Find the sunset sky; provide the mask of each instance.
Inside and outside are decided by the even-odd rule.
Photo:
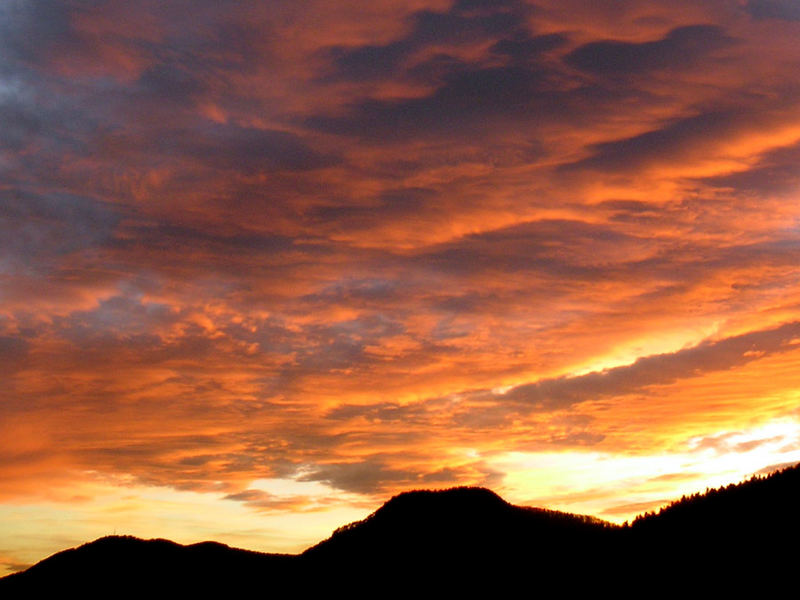
[[[298,552],[404,490],[483,484],[515,504],[544,506],[621,522],[678,497],[800,461],[800,4],[797,0],[462,0],[78,1],[6,0],[0,4],[0,576],[62,549],[113,533],[195,542],[210,539],[258,551]]]

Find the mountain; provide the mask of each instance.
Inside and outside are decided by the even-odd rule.
[[[61,592],[72,590],[91,597],[136,593],[171,592],[207,592],[226,589],[230,587],[245,589],[252,585],[260,585],[272,578],[282,578],[286,567],[290,568],[297,559],[293,555],[268,554],[232,548],[215,542],[204,542],[185,546],[163,539],[142,540],[131,536],[107,536],[73,549],[62,551],[36,564],[25,571],[0,578],[0,598],[7,592]]]
[[[797,547],[800,531],[800,463],[765,476],[755,476],[748,481],[684,497],[659,511],[638,516],[630,526],[626,541],[629,546],[648,548],[650,561],[681,567],[706,577],[732,573],[744,578],[772,579],[777,573],[795,571],[798,557]]]
[[[211,542],[184,546],[165,540],[142,540],[131,537],[107,537],[51,556],[25,571],[0,579],[0,597],[29,596],[33,592],[75,591],[86,597],[131,594],[198,596],[244,594],[303,596],[336,591],[354,596],[486,591],[515,590],[524,585],[538,593],[574,595],[602,591],[628,596],[655,590],[682,593],[687,585],[713,586],[716,591],[734,582],[771,581],[794,570],[800,521],[797,508],[800,497],[800,464],[766,476],[684,498],[658,512],[640,516],[630,526],[618,526],[592,517],[511,505],[491,491],[483,488],[456,488],[439,491],[415,491],[397,495],[366,519],[341,527],[328,538],[298,555],[265,554],[237,549]]]
[[[383,564],[413,563],[416,568],[422,568],[431,562],[504,562],[518,558],[543,560],[556,549],[562,550],[581,541],[584,545],[605,540],[617,527],[611,524],[591,517],[537,508],[530,508],[511,505],[490,490],[482,488],[454,488],[440,491],[413,491],[394,497],[366,519],[345,526],[335,531],[331,537],[305,551],[301,557],[313,564],[360,562],[376,568]]]

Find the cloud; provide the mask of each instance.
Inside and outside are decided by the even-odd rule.
[[[751,2],[733,10],[724,3],[598,3],[461,1],[400,4],[256,2],[94,3],[6,2],[0,12],[0,365],[4,499],[78,479],[89,470],[122,486],[139,482],[215,494],[264,512],[315,509],[299,496],[272,497],[252,482],[263,478],[302,479],[371,498],[415,487],[536,480],[537,473],[496,473],[487,466],[500,453],[668,453],[677,440],[709,438],[785,412],[797,385],[798,255],[796,66],[800,58],[790,4]],[[757,441],[759,453],[775,446],[766,435],[719,443],[720,451],[737,455]],[[625,481],[620,491],[619,505],[638,499]]]
[[[794,167],[800,157],[800,144],[792,144],[788,146],[778,148],[761,155],[755,163],[744,169],[736,172],[703,179],[703,182],[711,186],[733,190],[738,194],[756,193],[761,196],[781,195],[793,192],[800,186],[800,177]]]
[[[639,392],[650,386],[670,384],[682,379],[697,377],[704,373],[731,369],[769,355],[792,351],[794,347],[790,342],[800,334],[800,322],[792,322],[773,329],[744,334],[716,341],[706,341],[694,347],[672,353],[639,358],[633,364],[590,373],[586,375],[548,379],[515,387],[501,395],[503,403],[522,403],[534,410],[554,410],[571,406],[578,403],[610,396],[621,396]]]
[[[29,353],[30,343],[22,337],[4,336],[0,336],[0,372],[7,374],[22,368]]]
[[[165,136],[162,141],[165,153],[171,153],[178,149],[182,154],[205,163],[211,168],[230,169],[247,172],[256,170],[271,171],[278,169],[296,170],[300,171],[334,165],[337,161],[332,157],[323,155],[313,150],[295,135],[288,132],[245,127],[233,125],[208,124],[191,131],[176,132],[173,136]]]
[[[781,463],[769,465],[759,470],[754,474],[761,475],[768,475],[776,471],[781,470],[787,468],[793,467],[798,464],[796,461]]]
[[[590,147],[590,156],[574,163],[563,166],[566,171],[584,169],[607,172],[634,172],[654,164],[673,161],[683,154],[700,151],[710,143],[731,136],[746,119],[746,115],[737,110],[731,111],[714,111],[679,119],[660,128],[628,138],[596,144]]]
[[[601,425],[581,420],[590,418],[574,412],[563,414],[565,410],[576,411],[583,403],[613,400],[638,393],[642,398],[650,397],[655,387],[687,382],[707,374],[736,369],[755,361],[793,351],[792,341],[797,332],[797,324],[793,323],[776,329],[715,341],[708,341],[694,347],[672,353],[641,358],[633,364],[579,376],[545,378],[535,383],[513,387],[501,393],[488,390],[465,390],[456,397],[435,398],[407,405],[387,404],[364,406],[344,405],[330,412],[327,418],[348,420],[354,424],[365,425],[362,418],[374,426],[402,424],[410,428],[424,428],[430,422],[448,423],[450,428],[463,436],[481,435],[491,431],[513,431],[523,416],[555,415],[547,418],[548,427],[535,437],[529,435],[507,444],[540,449],[555,445],[582,447],[603,443],[609,437]]]
[[[0,215],[0,227],[7,231],[15,231],[15,236],[4,236],[0,243],[0,248],[6,260],[11,260],[19,265],[25,263],[46,266],[50,260],[106,243],[112,238],[115,229],[123,216],[117,208],[110,204],[87,197],[58,192],[42,193],[23,189],[3,192],[4,211]]]
[[[567,37],[560,33],[552,33],[533,36],[526,33],[521,33],[508,38],[504,38],[496,42],[490,49],[494,53],[511,57],[516,61],[524,62],[537,57],[541,54],[555,49],[561,47],[567,43]]]
[[[415,136],[477,134],[487,135],[495,125],[494,119],[515,120],[519,125],[534,126],[548,119],[579,118],[590,96],[595,103],[605,101],[616,94],[607,89],[582,87],[554,65],[549,55],[567,43],[566,35],[559,33],[532,34],[524,24],[529,9],[515,2],[477,9],[456,2],[447,14],[424,11],[415,14],[410,32],[403,38],[384,45],[366,45],[351,49],[333,48],[333,79],[405,79],[426,84],[433,89],[422,95],[416,93],[405,99],[362,98],[349,104],[344,114],[311,116],[305,121],[308,126],[321,131],[373,140],[405,140]],[[492,42],[488,48],[463,59],[456,50],[460,46],[482,46],[487,40]],[[425,53],[420,50],[435,45],[436,51]]]
[[[370,457],[358,462],[325,464],[304,468],[298,478],[299,481],[319,481],[344,491],[366,494],[374,494],[398,486],[408,489],[422,488],[434,484],[443,486],[448,485],[497,485],[502,479],[504,474],[480,464],[446,467],[428,471],[426,467],[412,468],[392,468],[387,463],[401,457],[386,457]]]
[[[648,480],[654,482],[671,481],[677,481],[697,479],[699,474],[695,472],[677,472],[675,473],[668,473],[654,477],[653,477]]]
[[[443,76],[444,83],[430,95],[419,98],[396,100],[365,100],[356,104],[348,115],[341,117],[314,116],[308,120],[308,125],[321,131],[370,139],[401,140],[414,136],[473,134],[486,129],[494,118],[540,121],[547,118],[563,118],[562,114],[573,98],[557,89],[553,89],[553,83],[547,70],[536,66],[476,66],[469,68],[458,68],[454,73]]]
[[[639,249],[646,247],[647,243],[623,231],[618,231],[604,225],[584,222],[577,220],[544,220],[518,224],[484,233],[469,235],[455,241],[428,248],[418,256],[419,262],[438,270],[454,273],[477,273],[483,270],[502,272],[540,272],[555,276],[568,276],[592,279],[601,273],[596,268],[615,260],[627,248],[631,248],[630,257],[635,260],[634,247]],[[593,248],[591,253],[584,251],[589,247]]]
[[[335,232],[360,231],[373,229],[388,221],[393,222],[405,219],[411,219],[425,212],[426,208],[436,202],[438,195],[435,189],[412,187],[384,190],[366,202],[360,203],[349,201],[321,205],[311,208],[305,216],[313,226],[333,226]]]
[[[791,0],[748,0],[746,4],[746,9],[755,19],[774,19],[790,21],[796,21],[800,20],[800,8],[796,3]]]
[[[723,28],[715,25],[699,24],[672,29],[662,40],[640,43],[613,41],[597,41],[583,45],[566,55],[565,60],[569,65],[584,71],[600,75],[628,75],[664,69],[683,69],[699,65],[710,54],[733,43],[733,39],[726,34]]]
[[[223,499],[241,502],[252,508],[262,511],[279,511],[290,510],[294,512],[298,512],[308,508],[312,503],[308,497],[300,496],[292,496],[288,497],[280,496],[256,489],[248,489],[232,494],[226,495]]]
[[[19,58],[28,62],[32,62],[53,51],[56,43],[63,43],[66,51],[73,52],[85,49],[79,37],[71,26],[70,10],[68,6],[46,0],[36,0],[28,3],[8,3],[0,13],[0,29],[6,50],[11,52],[11,56]]]
[[[413,471],[391,468],[379,460],[367,460],[355,463],[337,463],[320,465],[298,477],[300,481],[319,481],[341,490],[365,494],[372,493],[384,486],[393,482],[406,482],[414,476]]]
[[[325,78],[358,81],[394,77],[404,61],[415,53],[432,46],[471,44],[515,31],[524,26],[524,17],[528,11],[524,3],[514,0],[477,6],[466,2],[455,2],[448,11],[441,12],[426,10],[417,11],[409,18],[408,31],[404,37],[385,44],[369,44],[352,48],[336,46],[329,50],[335,70]]]
[[[4,559],[0,564],[3,565],[7,573],[8,574],[26,570],[34,564],[32,563],[18,562],[11,559]]]
[[[740,431],[731,431],[714,435],[697,438],[690,441],[691,448],[695,451],[711,450],[718,454],[723,455],[731,453],[746,453],[767,446],[783,445],[787,451],[796,447],[795,440],[785,432],[770,436],[753,438]]]

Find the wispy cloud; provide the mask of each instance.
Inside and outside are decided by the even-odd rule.
[[[494,463],[508,452],[599,452],[652,456],[685,450],[687,438],[702,439],[720,455],[758,457],[777,465],[794,452],[791,439],[717,437],[777,419],[795,418],[800,308],[796,158],[800,141],[798,14],[791,2],[489,2],[466,0],[404,3],[242,2],[223,8],[213,2],[6,2],[0,10],[0,446],[0,501],[21,502],[93,477],[206,495],[270,515],[320,507],[319,495],[259,490],[252,482],[273,478],[373,501],[406,488],[482,483],[513,491],[520,473]],[[645,501],[622,487],[611,490],[618,515]],[[679,483],[661,481],[660,499]]]

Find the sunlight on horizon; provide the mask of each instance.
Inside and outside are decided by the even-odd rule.
[[[237,500],[218,493],[182,491],[127,482],[123,488],[113,485],[108,480],[88,481],[82,490],[87,496],[79,502],[61,501],[40,501],[27,504],[0,504],[0,521],[14,522],[17,526],[4,528],[3,538],[15,540],[22,550],[7,558],[0,547],[0,561],[5,560],[7,573],[17,570],[10,565],[18,563],[31,564],[59,550],[113,534],[150,538],[154,529],[161,537],[185,544],[213,540],[236,547],[265,552],[297,553],[329,536],[336,528],[368,516],[393,494],[378,499],[339,491],[321,483],[286,479],[253,480],[246,490],[258,494]],[[513,504],[535,506],[598,517],[618,524],[690,494],[744,480],[766,468],[800,461],[800,423],[779,419],[746,430],[721,432],[688,440],[687,451],[673,454],[626,456],[600,452],[510,453],[492,458],[490,466],[506,473],[503,482],[493,490]],[[43,531],[58,532],[53,537]]]
[[[507,500],[527,505],[539,505],[554,509],[590,515],[618,523],[630,520],[639,514],[653,510],[687,495],[741,481],[767,468],[800,462],[800,423],[783,418],[741,431],[720,431],[710,435],[687,440],[687,451],[654,455],[623,456],[600,452],[512,453],[492,460],[492,466],[507,473],[502,487],[507,491]]]
[[[511,502],[582,513],[619,522],[689,494],[740,480],[771,466],[800,461],[800,95],[800,15],[791,0],[570,2],[559,0],[465,0],[262,2],[141,3],[100,1],[0,3],[0,569],[17,569],[56,551],[115,533],[188,542],[212,540],[263,551],[298,552],[406,490],[476,485],[490,487]]]

